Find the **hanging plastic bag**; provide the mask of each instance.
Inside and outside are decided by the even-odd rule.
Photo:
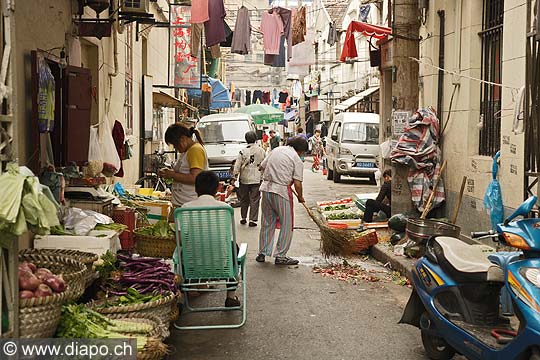
[[[103,168],[103,159],[100,145],[99,141],[98,132],[97,128],[91,126],[90,131],[89,144],[88,165],[85,171],[85,175],[91,177],[96,177],[102,172]]]
[[[106,114],[103,123],[100,128],[100,142],[102,151],[103,159],[103,168],[102,172],[106,177],[110,177],[116,174],[119,170],[121,166],[121,161],[116,148],[114,140],[112,136],[112,127],[110,123],[107,115]]]
[[[491,222],[493,230],[497,230],[496,229],[497,224],[503,223],[504,217],[504,212],[501,188],[500,184],[497,179],[498,167],[497,161],[500,156],[500,151],[496,153],[493,159],[492,172],[492,180],[488,186],[485,193],[484,198],[484,204],[485,208],[489,211]]]

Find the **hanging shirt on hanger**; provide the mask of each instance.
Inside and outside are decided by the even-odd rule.
[[[192,24],[199,23],[203,23],[209,20],[209,6],[208,1],[210,0],[192,0],[191,9],[191,16],[190,21]]]
[[[257,104],[257,101],[259,101],[259,103],[262,103],[262,94],[263,94],[261,90],[256,90],[254,91],[253,92],[253,98],[252,102],[253,104]]]
[[[306,8],[302,5],[297,11],[293,18],[292,33],[292,44],[293,46],[302,42],[305,41],[306,29]]]
[[[262,103],[268,105],[271,103],[271,99],[270,92],[268,91],[266,91],[262,93]]]
[[[251,104],[252,102],[251,91],[247,90],[246,89],[245,96],[245,104],[246,106]]]
[[[280,44],[281,36],[284,30],[283,23],[280,16],[273,12],[269,14],[267,11],[263,11],[261,21],[261,31],[263,34],[263,45],[265,54],[274,55],[279,55],[279,48]]]
[[[209,20],[203,24],[205,24],[206,42],[206,46],[209,47],[220,43],[226,41],[225,29],[225,25],[224,20],[226,13],[224,5],[223,0],[209,0],[208,6]]]
[[[249,15],[249,10],[243,5],[238,11],[234,30],[231,48],[231,52],[234,53],[245,55],[249,53],[251,49],[251,25]]]
[[[296,80],[294,80],[292,85],[291,88],[291,95],[292,97],[297,99],[300,98],[301,94],[302,94],[302,90],[301,86],[300,81]]]
[[[329,26],[329,31],[328,35],[327,42],[330,46],[334,46],[336,43],[338,39],[337,29],[335,23],[331,22]]]

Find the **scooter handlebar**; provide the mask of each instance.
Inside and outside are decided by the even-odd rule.
[[[471,232],[471,238],[478,238],[490,236],[494,236],[497,234],[492,230],[488,231],[474,232]]]

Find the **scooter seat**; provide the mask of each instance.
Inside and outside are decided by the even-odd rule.
[[[434,250],[440,265],[450,271],[455,276],[459,277],[461,281],[487,281],[504,282],[504,274],[502,269],[488,259],[489,253],[484,252],[486,246],[478,245],[469,245],[458,239],[451,237],[437,237],[434,239],[435,245]]]

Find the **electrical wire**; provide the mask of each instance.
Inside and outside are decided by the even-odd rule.
[[[432,64],[429,64],[419,59],[413,57],[409,57],[410,60],[418,63],[424,65],[432,67],[448,74],[451,74],[456,76],[460,78],[464,78],[478,82],[503,88],[511,89],[515,90],[519,90],[519,88],[514,87],[498,83],[488,81],[461,74],[454,71],[447,70],[439,67]]]

